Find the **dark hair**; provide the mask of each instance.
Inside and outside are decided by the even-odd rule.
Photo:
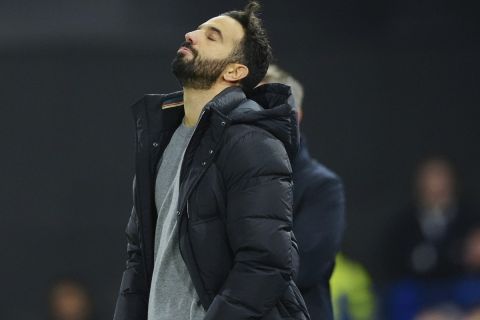
[[[249,73],[240,83],[243,88],[248,91],[252,89],[264,78],[272,58],[272,52],[268,37],[260,19],[256,15],[260,8],[260,4],[255,1],[250,1],[242,11],[231,11],[221,14],[232,18],[239,22],[243,27],[245,34],[235,54],[239,56],[239,61],[244,64],[249,68]]]

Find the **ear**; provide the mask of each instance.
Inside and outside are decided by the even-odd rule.
[[[297,106],[297,121],[299,126],[303,118],[303,111],[301,107],[302,106]]]
[[[228,82],[238,82],[243,79],[249,74],[249,70],[248,67],[242,64],[238,63],[232,63],[227,66],[223,75],[223,79]]]

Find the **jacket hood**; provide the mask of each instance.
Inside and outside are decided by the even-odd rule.
[[[225,90],[212,100],[212,102],[218,101],[218,110],[226,115],[230,119],[232,124],[238,124],[240,123],[254,125],[268,131],[283,143],[289,156],[291,162],[294,161],[299,145],[299,135],[294,102],[290,87],[282,84],[273,83],[275,84],[265,84],[257,87],[246,96],[241,88],[237,87],[230,88]],[[221,100],[232,98],[232,96],[238,96],[243,98],[240,104],[233,104]]]

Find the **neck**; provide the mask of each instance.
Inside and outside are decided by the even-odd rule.
[[[202,110],[206,104],[210,101],[218,94],[225,89],[229,87],[229,85],[215,83],[210,89],[203,90],[184,87],[183,89],[184,109],[185,112],[184,125],[188,127],[192,127],[196,125],[197,122]]]

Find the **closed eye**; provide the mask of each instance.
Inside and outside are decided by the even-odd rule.
[[[209,40],[214,41],[220,40],[223,41],[223,35],[220,29],[217,28],[213,26],[203,24],[198,27],[199,30],[206,29],[207,37]]]

